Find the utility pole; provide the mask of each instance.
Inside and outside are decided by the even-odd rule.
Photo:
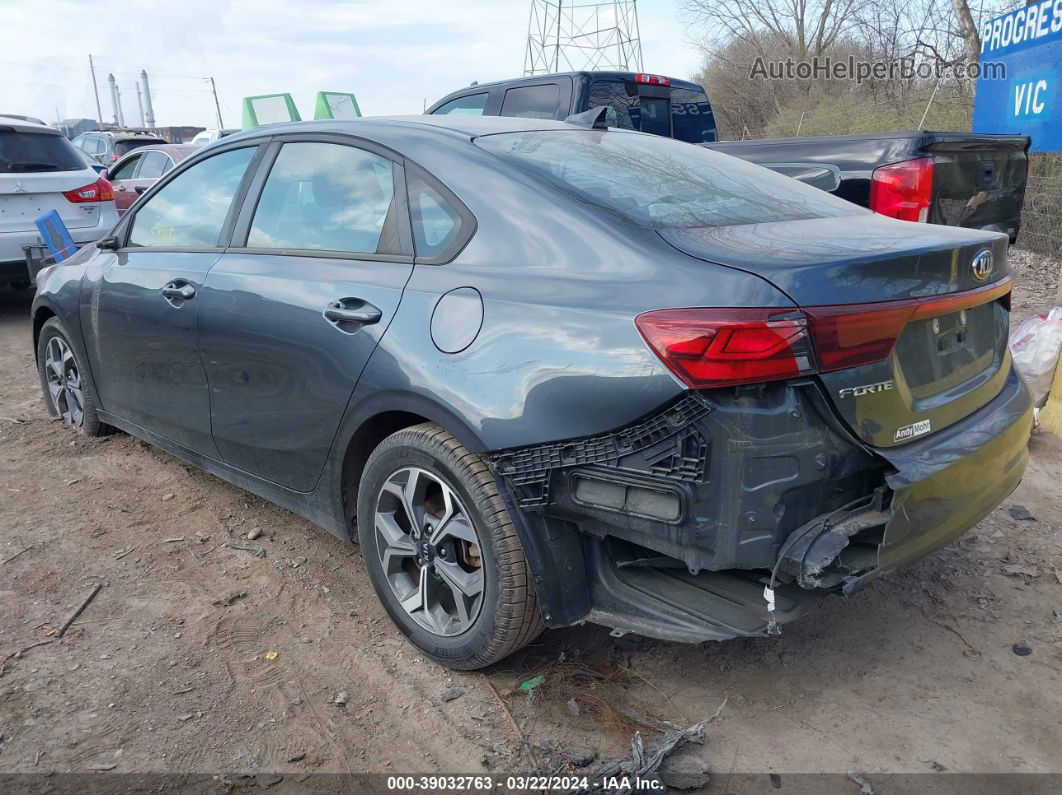
[[[224,126],[216,89],[214,78],[212,77],[204,78],[210,82],[214,100],[216,111],[218,127],[219,130],[224,128]]]
[[[139,115],[139,126],[142,128],[146,127],[142,98],[141,88],[139,82],[134,81],[134,85],[136,89]]]
[[[96,78],[94,70],[94,66],[91,53],[88,57],[89,58],[90,70],[93,86],[97,111],[97,116],[101,130],[103,125],[103,119]]]

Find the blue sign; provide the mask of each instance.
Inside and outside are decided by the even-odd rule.
[[[1062,0],[1044,0],[1020,8],[988,21],[982,26],[981,71],[976,88],[973,123],[975,133],[1005,133],[1030,135],[1032,142],[1030,151],[1051,152],[1062,151],[1062,30]]]
[[[35,223],[45,246],[46,246],[54,261],[58,262],[74,254],[77,250],[69,232],[56,210],[52,210],[36,219]]]

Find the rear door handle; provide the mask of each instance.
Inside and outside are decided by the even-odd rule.
[[[191,300],[196,294],[195,288],[191,283],[175,281],[169,283],[162,288],[162,296],[172,303],[174,302]]]
[[[373,305],[360,299],[354,298],[346,298],[334,301],[328,305],[324,311],[324,317],[331,322],[337,324],[355,324],[359,327],[374,324],[380,321],[382,317],[381,311]]]

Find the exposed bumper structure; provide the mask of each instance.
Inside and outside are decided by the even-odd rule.
[[[921,557],[955,539],[991,511],[1017,486],[1025,469],[1032,408],[1027,390],[1013,370],[999,396],[966,419],[928,438],[887,450],[873,450],[860,443],[833,414],[814,381],[695,393],[640,423],[605,436],[497,453],[491,459],[517,515],[548,626],[562,626],[587,621],[651,637],[693,642],[762,634],[799,615],[803,606],[830,590],[855,591],[886,571]],[[776,611],[769,615],[763,589],[773,585]]]

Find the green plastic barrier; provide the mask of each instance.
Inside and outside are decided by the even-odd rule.
[[[260,127],[271,124],[293,121],[301,121],[301,117],[289,93],[279,93],[245,97],[243,101],[243,118],[242,129],[246,130]]]
[[[319,91],[316,96],[314,119],[348,119],[357,118],[363,116],[354,93]]]

